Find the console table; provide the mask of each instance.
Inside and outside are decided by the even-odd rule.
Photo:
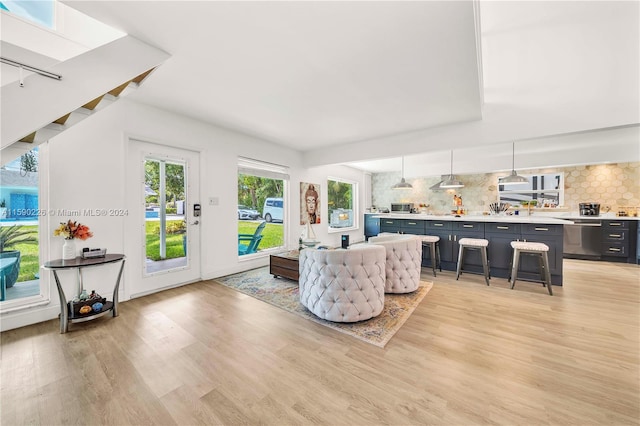
[[[89,321],[111,313],[113,317],[118,316],[118,295],[119,287],[125,262],[125,254],[108,254],[104,257],[85,259],[79,257],[69,260],[56,259],[45,263],[43,267],[52,271],[55,279],[59,295],[61,312],[60,315],[60,332],[63,334],[67,332],[69,322],[74,323]],[[80,294],[84,289],[82,272],[83,268],[98,266],[117,262],[121,262],[121,264],[113,292],[113,300],[105,302],[100,312],[91,312],[87,314],[76,314],[67,300],[56,271],[68,269],[73,269],[77,270],[78,282],[78,294]]]

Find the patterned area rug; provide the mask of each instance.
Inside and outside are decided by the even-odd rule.
[[[318,318],[304,307],[299,301],[298,283],[284,278],[274,278],[269,273],[268,267],[263,267],[216,279],[215,281],[233,289],[333,329],[379,347],[384,347],[386,344],[401,327],[432,287],[433,283],[422,281],[420,287],[415,292],[408,294],[386,294],[383,312],[378,316],[368,320],[355,323],[335,323]]]

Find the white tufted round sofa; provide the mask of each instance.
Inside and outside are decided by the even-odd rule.
[[[377,246],[368,246],[363,244],[356,249],[321,250],[313,249],[304,249],[300,251],[299,264],[299,288],[300,302],[315,315],[326,320],[337,322],[355,322],[369,319],[378,315],[382,312],[384,305],[385,271],[385,251],[383,247]]]
[[[370,237],[368,241],[370,245],[378,245],[383,246],[386,250],[386,276],[385,293],[407,293],[415,291],[419,287],[422,259],[422,241],[419,236],[408,234],[401,234],[383,233],[376,236]]]

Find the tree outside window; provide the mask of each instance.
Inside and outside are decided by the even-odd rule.
[[[356,227],[355,218],[356,205],[355,204],[357,189],[356,183],[334,178],[330,178],[327,182],[327,194],[328,202],[329,224],[330,229],[334,228],[339,229]]]

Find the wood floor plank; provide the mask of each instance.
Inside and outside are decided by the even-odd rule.
[[[376,347],[222,286],[211,279],[121,303],[119,317],[72,325],[69,333],[60,335],[58,321],[50,321],[0,334],[0,424],[7,424],[136,424],[264,424],[268,425],[413,424],[640,425],[640,266],[576,260],[564,260],[564,287],[555,287],[551,297],[540,283],[518,282],[512,291],[506,279],[492,278],[488,287],[480,275],[464,274],[456,281],[454,272],[444,271],[432,278],[431,269],[423,269],[424,279],[435,282],[433,288],[385,348]]]

